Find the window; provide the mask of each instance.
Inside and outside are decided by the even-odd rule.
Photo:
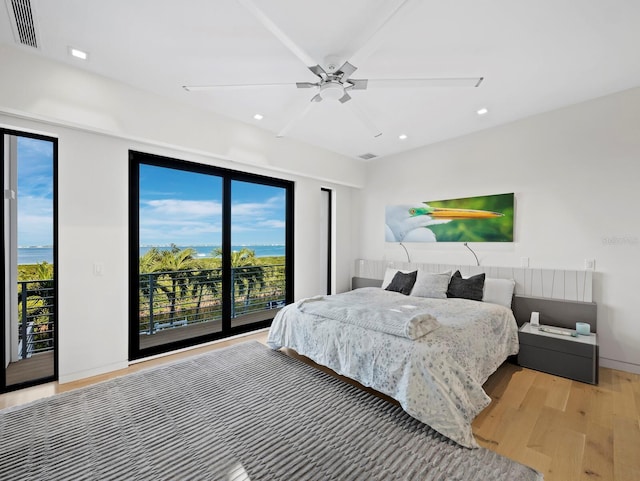
[[[3,300],[3,323],[0,340],[3,361],[0,379],[0,392],[15,389],[57,379],[57,252],[56,191],[57,139],[0,129],[2,134],[1,150],[3,161],[2,179],[4,194],[4,201],[2,225],[3,251],[2,260],[4,285]]]
[[[130,358],[134,359],[244,332],[269,325],[277,311],[292,300],[293,226],[293,183],[270,178],[136,152],[130,152]]]

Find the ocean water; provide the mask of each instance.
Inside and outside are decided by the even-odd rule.
[[[24,247],[18,249],[18,264],[36,264],[45,261],[49,263],[53,263],[53,248],[49,247]],[[245,247],[255,252],[256,257],[285,256],[285,245],[254,245],[252,246],[232,246],[232,251],[237,251]],[[196,250],[197,256],[201,258],[212,257],[212,253],[217,246],[179,246],[182,248],[190,247]],[[144,255],[152,246],[140,247],[140,256]],[[164,246],[158,246],[159,249],[165,249],[169,251],[170,247]]]
[[[53,248],[49,247],[26,247],[24,248],[18,248],[18,264],[36,264],[45,261],[51,264],[53,263]]]
[[[238,251],[243,248],[247,248],[254,251],[257,258],[258,257],[283,256],[285,255],[285,245],[248,245],[246,246],[232,246],[232,251]],[[213,257],[213,252],[218,246],[178,246],[182,249],[191,248],[196,251],[196,256],[202,258]],[[144,247],[140,247],[140,256],[144,255],[153,246],[146,246]],[[163,250],[169,250],[172,248],[168,246],[157,246],[158,249]]]

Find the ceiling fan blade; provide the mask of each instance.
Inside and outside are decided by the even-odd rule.
[[[341,77],[343,81],[349,79],[349,78],[357,69],[358,68],[354,66],[347,61],[336,71],[336,74],[341,75]]]
[[[344,92],[344,95],[340,98],[338,99],[340,103],[344,103],[350,100],[351,100],[352,97],[346,92]]]
[[[309,66],[308,69],[315,75],[319,77],[323,80],[327,80],[328,76],[327,72],[319,65],[314,65],[316,66]]]
[[[293,117],[289,121],[284,128],[279,131],[276,137],[280,138],[286,136],[291,129],[303,118],[304,118],[313,107],[317,103],[312,100],[311,102],[307,102],[304,109],[299,112]]]
[[[363,90],[367,89],[368,84],[368,80],[366,79],[351,79],[347,81],[345,85],[345,89],[354,90]]]
[[[317,65],[318,63],[297,44],[290,38],[251,0],[236,0],[245,8],[270,32],[286,47],[307,66]]]
[[[230,84],[208,85],[184,85],[183,89],[189,92],[204,91],[214,90],[219,89],[225,89],[229,90],[238,89],[257,88],[274,87],[291,87],[295,84],[291,83],[268,83],[266,84]]]
[[[301,88],[308,88],[319,87],[319,84],[317,83],[305,82],[296,82],[296,87],[300,89]]]
[[[378,48],[382,40],[379,34],[393,18],[397,16],[402,10],[406,11],[413,4],[419,3],[418,0],[401,0],[387,15],[387,16],[376,23],[373,23],[358,36],[351,48],[351,55],[347,57],[352,64],[359,65]]]
[[[482,82],[484,78],[482,77],[475,77],[471,78],[441,78],[419,79],[368,79],[368,87],[375,88],[396,88],[400,87],[409,88],[438,87],[478,87]]]
[[[350,102],[346,105],[349,105],[352,111],[358,118],[366,129],[369,131],[372,136],[377,138],[382,135],[381,131],[370,118],[370,115],[360,106],[355,102]]]

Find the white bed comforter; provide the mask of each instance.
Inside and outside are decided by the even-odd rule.
[[[518,352],[517,324],[510,309],[495,304],[459,299],[432,299],[411,297],[377,288],[363,288],[337,295],[342,301],[371,308],[371,316],[375,316],[380,299],[383,305],[398,301],[415,306],[421,310],[427,309],[440,326],[420,338],[414,340],[325,317],[317,313],[303,312],[300,308],[301,301],[290,305],[281,310],[274,319],[268,337],[268,345],[273,349],[288,347],[324,366],[396,399],[407,413],[463,446],[477,447],[471,428],[471,422],[491,401],[482,388],[484,382],[508,356]]]
[[[317,296],[299,301],[296,305],[300,311],[351,324],[367,329],[377,330],[385,333],[410,339],[418,339],[440,326],[431,313],[431,309],[418,306],[405,296],[382,296],[376,300],[376,316],[371,316],[371,305],[354,303],[351,296],[333,295],[335,296]]]

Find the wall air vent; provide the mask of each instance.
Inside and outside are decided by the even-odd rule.
[[[9,14],[14,35],[16,42],[23,45],[35,48],[39,47],[38,35],[35,23],[35,18],[30,0],[5,0]]]
[[[370,153],[366,153],[359,156],[361,159],[368,160],[372,159],[376,157],[377,157],[377,155]]]

